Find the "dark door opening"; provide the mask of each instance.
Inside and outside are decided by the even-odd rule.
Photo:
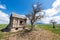
[[[18,28],[15,28],[15,30],[18,30]]]

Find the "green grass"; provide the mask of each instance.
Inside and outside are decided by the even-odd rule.
[[[52,32],[60,35],[60,24],[56,24],[56,26],[55,24],[56,28],[54,28],[53,29],[52,24],[36,24],[35,26],[38,28],[40,28],[51,31]],[[30,27],[32,25],[26,25]]]
[[[6,27],[8,25],[6,24],[0,24],[0,30]],[[0,31],[0,39],[4,37],[6,35],[4,33]]]
[[[6,27],[8,25],[6,24],[0,24],[0,30]]]
[[[53,28],[51,24],[37,24],[37,27],[40,28],[47,30],[54,32],[52,33],[60,34],[60,25],[58,24],[57,23],[56,28]]]

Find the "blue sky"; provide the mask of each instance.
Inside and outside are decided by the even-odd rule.
[[[14,12],[18,14],[25,15],[26,13],[29,13],[31,11],[31,6],[33,3],[37,3],[39,1],[42,4],[42,7],[45,13],[47,14],[45,15],[46,16],[44,19],[46,19],[47,18],[47,20],[42,20],[42,22],[44,22],[44,23],[48,22],[48,20],[53,19],[54,18],[55,19],[56,17],[60,17],[60,12],[59,11],[60,9],[59,8],[60,8],[60,3],[59,3],[59,0],[0,0],[0,15],[2,16],[0,17],[0,23],[4,23],[3,21],[5,21],[5,23],[8,22],[9,19],[9,16],[10,16],[11,12]],[[5,20],[1,18],[5,18]],[[2,15],[4,15],[4,17]],[[59,8],[58,7],[59,6]],[[54,15],[56,15],[54,16]],[[60,20],[60,19],[58,21]],[[56,5],[55,5],[56,4]],[[55,10],[56,9],[56,10]],[[55,12],[56,12],[56,13]],[[52,13],[52,14],[51,13]],[[51,14],[51,15],[50,14]],[[53,16],[53,17],[52,16]],[[8,20],[7,19],[8,19]]]
[[[31,6],[33,3],[37,3],[39,1],[36,0],[31,1],[33,0],[1,0],[1,4],[5,5],[6,7],[5,11],[4,9],[3,11],[9,14],[9,13],[13,12],[12,11],[20,14],[24,14],[30,11],[31,10]],[[51,6],[54,1],[55,0],[42,0],[44,1],[40,0],[38,0],[41,2],[42,6],[43,9],[47,9],[52,7]]]

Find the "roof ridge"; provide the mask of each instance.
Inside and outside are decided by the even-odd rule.
[[[14,12],[11,13],[12,17],[23,18],[23,19],[27,19],[25,15],[24,16],[22,15],[17,14]]]

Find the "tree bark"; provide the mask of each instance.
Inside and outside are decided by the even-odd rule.
[[[32,31],[34,27],[34,23],[32,22],[31,22],[31,29]]]
[[[55,24],[53,24],[53,28],[55,28]]]

